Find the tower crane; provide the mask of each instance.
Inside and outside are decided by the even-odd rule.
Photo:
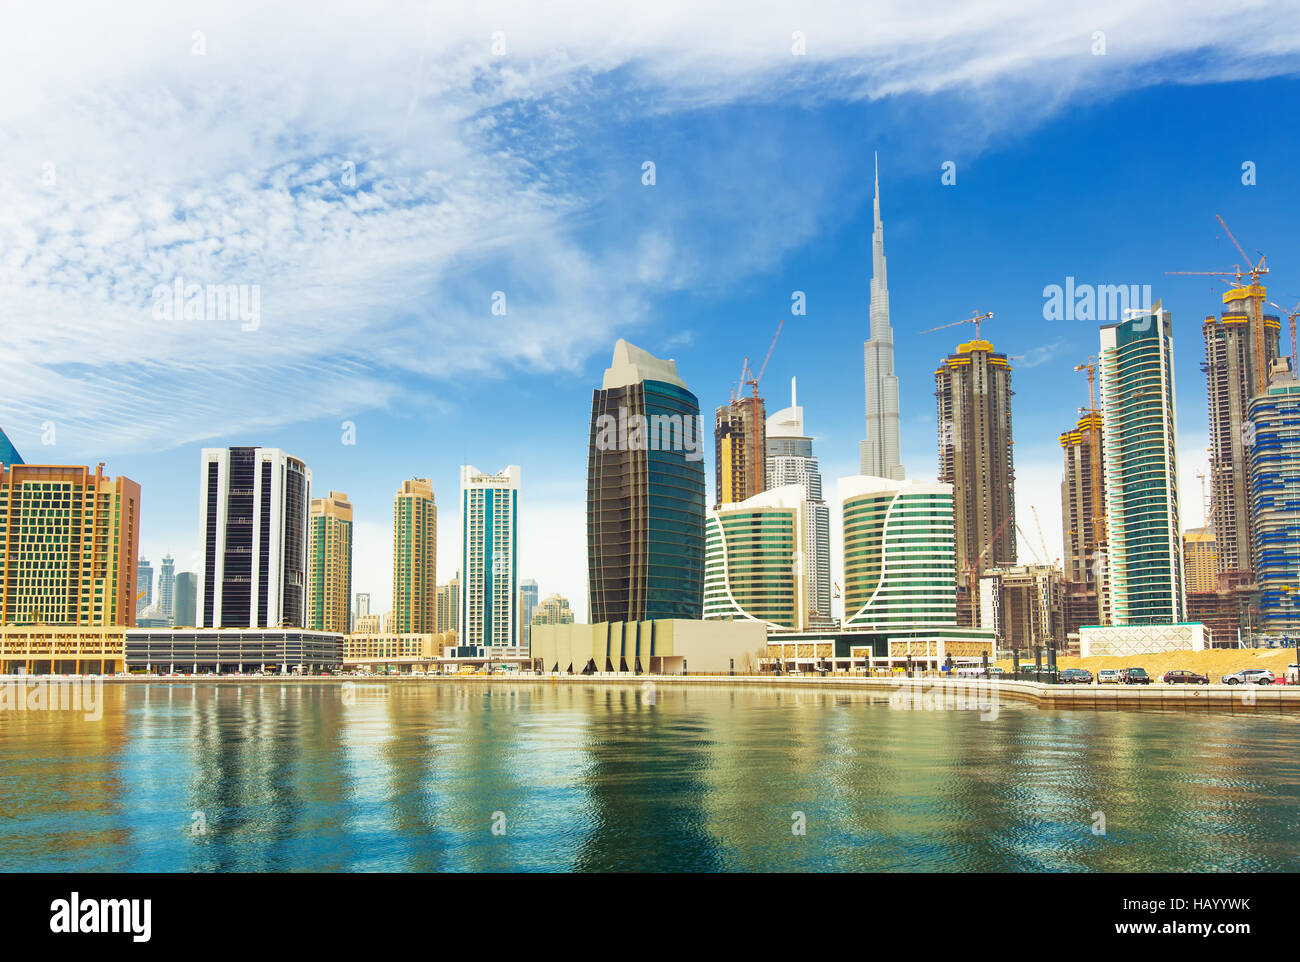
[[[988,312],[981,314],[977,312],[973,312],[973,316],[968,318],[931,328],[920,332],[924,334],[969,323],[975,324],[975,339],[980,340],[980,326],[981,322],[994,316],[993,312]]]
[[[1293,310],[1287,311],[1275,302],[1269,301],[1269,305],[1286,314],[1289,318],[1289,328],[1291,352],[1291,372],[1300,377],[1300,371],[1297,370],[1297,348],[1296,344],[1297,318],[1300,314],[1300,301]]]
[[[1244,271],[1239,263],[1230,271],[1167,271],[1168,275],[1234,277],[1239,289],[1248,274],[1251,282],[1246,289],[1248,295],[1250,320],[1256,365],[1256,382],[1253,393],[1265,393],[1269,374],[1264,363],[1264,329],[1262,303],[1265,291],[1259,285],[1259,279],[1270,272],[1265,263],[1265,256],[1261,253],[1257,263],[1245,252],[1220,215],[1216,214],[1216,218],[1246,264]]]
[[[1101,476],[1100,425],[1094,425],[1089,427],[1089,448],[1091,491],[1091,515],[1089,519],[1092,540],[1094,547],[1105,541],[1105,534],[1103,528]],[[1096,402],[1095,384],[1098,360],[1095,355],[1089,357],[1086,362],[1075,366],[1075,372],[1086,371],[1089,389],[1089,405],[1086,411],[1091,418],[1098,418],[1100,414]]]

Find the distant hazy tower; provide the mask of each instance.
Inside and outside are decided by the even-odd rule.
[[[519,618],[521,642],[525,647],[530,646],[532,618],[539,602],[538,585],[534,579],[528,579],[520,582],[519,599],[520,614]]]
[[[176,575],[173,556],[166,554],[162,560],[158,578],[158,612],[159,616],[174,622],[174,611],[175,583]]]
[[[487,474],[472,466],[462,465],[461,470],[462,523],[459,645],[464,648],[497,648],[517,646],[520,636],[519,629],[517,559],[518,515],[521,468],[514,464],[497,474]]]
[[[352,579],[353,532],[353,509],[344,493],[331,491],[327,498],[312,499],[311,512],[308,617],[307,627],[314,630],[344,633],[351,631],[350,606]]]
[[[432,633],[436,626],[436,578],[437,508],[431,480],[418,478],[403,482],[395,497],[393,539],[393,600],[390,614],[391,624],[396,633]]]
[[[154,574],[152,565],[148,560],[142,557],[137,564],[136,587],[137,596],[136,609],[138,615],[153,604],[153,586]]]
[[[459,604],[460,582],[459,574],[446,584],[437,586],[437,608],[436,629],[439,633],[458,630],[459,624]]]
[[[1265,290],[1262,286],[1249,286],[1232,289],[1223,295],[1224,311],[1219,317],[1206,316],[1203,326],[1209,417],[1213,518],[1217,570],[1221,572],[1252,570],[1253,517],[1250,508],[1249,467],[1249,430],[1246,423],[1247,406],[1265,384],[1273,363],[1279,356],[1280,321],[1275,315],[1264,315],[1263,358],[1258,358],[1249,316],[1253,310],[1263,311]]]
[[[1117,625],[1165,625],[1182,622],[1187,607],[1177,486],[1176,428],[1171,317],[1157,301],[1149,315],[1137,315],[1117,324],[1100,329],[1100,397],[1103,416],[1104,468],[1106,481],[1108,544],[1107,557],[1112,622]]]
[[[308,529],[311,473],[303,462],[276,448],[235,447],[201,450],[200,542],[204,547],[204,569],[199,588],[198,627],[238,628],[261,627],[304,627],[306,616]]]
[[[198,578],[197,574],[190,572],[182,572],[176,575],[173,620],[174,625],[184,627],[196,627],[196,605]]]
[[[864,344],[864,366],[866,434],[860,445],[861,474],[901,481],[905,476],[900,454],[900,417],[898,380],[894,372],[894,349],[890,313],[877,161],[875,181],[874,224],[872,243],[873,271],[870,286],[869,338]]]
[[[1016,544],[1011,405],[1011,368],[1006,355],[994,352],[990,341],[976,339],[962,345],[941,364],[935,374],[939,439],[939,481],[953,485],[957,570],[965,586],[967,567],[975,564],[984,552],[979,569],[1016,564]]]
[[[735,398],[728,404],[717,408],[715,414],[715,479],[716,503],[720,505],[741,502],[768,488],[765,477],[766,423],[765,403],[761,396]]]
[[[831,595],[829,509],[823,495],[823,484],[818,459],[813,455],[812,438],[805,433],[803,410],[797,403],[795,378],[791,379],[791,406],[774,413],[767,421],[767,480],[769,489],[796,484],[804,489],[806,502],[803,513],[808,528],[804,536],[805,581],[807,586],[808,621],[813,626],[829,624],[832,620]]]
[[[1215,591],[1218,585],[1215,542],[1212,528],[1206,527],[1185,530],[1183,534],[1184,565],[1186,576],[1186,591],[1191,592],[1206,592]]]
[[[588,462],[587,522],[590,617],[594,623],[672,618],[700,620],[703,597],[706,488],[698,400],[678,374],[675,365],[619,339],[600,388],[593,393]],[[622,425],[643,422],[648,428],[637,433]]]

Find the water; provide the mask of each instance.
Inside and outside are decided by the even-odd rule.
[[[638,686],[359,682],[348,696],[341,684],[107,685],[102,720],[55,712],[0,712],[0,846],[5,870],[160,871],[527,870],[1294,871],[1300,868],[1300,718],[1266,715],[1046,711],[1004,703],[993,720],[971,711],[897,711],[863,693],[660,687],[647,705]],[[806,835],[792,833],[797,811],[806,819]]]

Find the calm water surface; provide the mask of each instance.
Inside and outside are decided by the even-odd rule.
[[[863,693],[660,687],[649,705],[636,687],[426,682],[336,684],[107,685],[102,720],[54,712],[0,712],[0,842],[5,870],[165,871],[578,870],[1297,871],[1300,867],[1300,718],[1263,715],[1055,712],[1005,704],[991,721],[974,712],[897,711]],[[806,817],[806,835],[791,833],[796,811]],[[196,811],[204,814],[206,834],[192,835]],[[1093,834],[1097,812],[1104,812],[1106,835]]]

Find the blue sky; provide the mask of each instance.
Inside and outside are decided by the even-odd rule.
[[[967,330],[920,335],[922,329],[992,309],[987,337],[1013,355],[1018,518],[1030,535],[1036,505],[1050,556],[1060,555],[1058,442],[1088,394],[1073,366],[1097,351],[1097,322],[1043,320],[1043,288],[1052,283],[1147,284],[1173,313],[1185,522],[1200,523],[1198,468],[1206,443],[1200,319],[1218,309],[1221,286],[1164,271],[1226,269],[1241,260],[1213,218],[1220,213],[1246,249],[1268,254],[1270,296],[1289,307],[1298,300],[1300,21],[1295,4],[1113,3],[1070,14],[1048,4],[916,5],[658,5],[633,19],[576,2],[549,18],[520,3],[449,14],[430,6],[314,7],[311,18],[241,6],[144,4],[128,24],[87,4],[78,15],[25,11],[0,41],[0,79],[28,93],[0,105],[0,423],[28,461],[103,462],[143,484],[143,555],[174,553],[182,570],[196,564],[199,448],[232,444],[280,446],[309,462],[317,491],[347,491],[357,508],[356,586],[388,609],[392,493],[404,477],[431,476],[441,506],[439,581],[455,573],[458,465],[523,466],[522,574],[585,610],[584,476],[590,396],[618,336],[676,360],[706,412],[726,398],[746,356],[759,362],[780,319],[787,321],[763,383],[772,409],[784,405],[794,375],[827,480],[855,472],[863,409],[861,343],[866,334],[872,154],[878,150],[908,476],[935,476],[934,367]],[[262,307],[257,331],[231,321],[155,319],[151,292],[179,276],[196,283],[258,285]],[[807,293],[808,315],[790,316],[794,290]],[[491,314],[493,291],[506,293],[507,315]],[[944,162],[956,163],[956,185],[940,183]],[[1257,184],[1242,185],[1243,162],[1254,162]],[[354,422],[357,444],[342,445],[343,422]],[[642,184],[643,162],[655,163],[655,185]],[[792,53],[793,31],[804,33],[806,54]]]

